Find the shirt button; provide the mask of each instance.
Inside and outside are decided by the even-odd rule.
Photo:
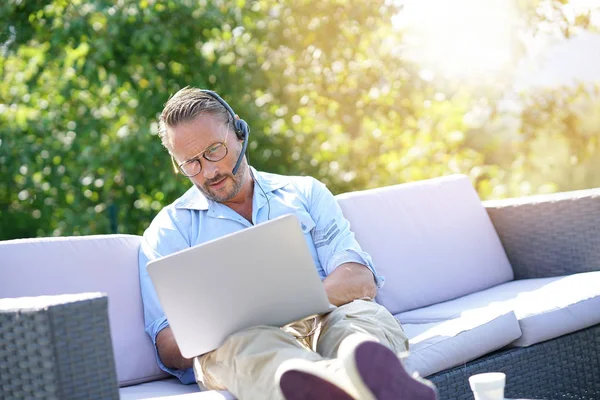
[[[301,223],[301,227],[303,231],[306,230],[306,225],[303,223]]]

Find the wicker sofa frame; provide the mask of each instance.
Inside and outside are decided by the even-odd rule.
[[[485,202],[484,204],[504,247],[514,271],[515,279],[542,278],[594,271],[600,271],[600,189],[586,190]],[[600,323],[588,328],[528,347],[504,349],[429,377],[438,387],[441,400],[471,400],[473,395],[469,387],[468,377],[473,374],[496,371],[505,372],[507,376],[506,398],[565,399],[600,400]]]
[[[510,260],[516,279],[540,278],[594,271],[600,271],[600,189],[590,190],[485,202],[485,206]],[[428,377],[437,385],[441,400],[471,400],[473,396],[468,383],[468,376],[482,372],[501,371],[507,374],[506,397],[513,398],[546,399],[575,399],[600,400],[600,323],[563,336],[525,348],[514,348],[504,349]],[[116,383],[104,379],[110,393],[116,394]],[[105,363],[94,368],[109,369],[114,376],[114,364]],[[108,328],[103,328],[103,336],[109,337]],[[2,388],[9,388],[3,381]],[[111,398],[110,394],[102,397]]]

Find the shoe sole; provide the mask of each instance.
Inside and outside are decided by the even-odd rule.
[[[303,371],[295,370],[289,370],[282,374],[279,382],[281,390],[286,400],[355,400],[352,396],[336,385],[315,375]]]
[[[437,394],[435,389],[417,380],[408,374],[394,352],[381,344],[376,342],[367,341],[360,344],[354,349],[353,355],[345,360],[345,367],[360,395],[366,399],[387,400],[437,400]]]

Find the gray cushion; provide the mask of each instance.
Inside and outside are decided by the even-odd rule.
[[[405,364],[410,371],[418,371],[421,376],[428,376],[441,371],[480,357],[493,351],[502,348],[521,336],[521,331],[514,313],[494,312],[493,311],[463,316],[458,316],[446,319],[430,320],[426,318],[420,319],[415,315],[411,318],[404,318],[404,314],[396,315],[409,338],[410,352]]]
[[[126,400],[159,399],[172,400],[236,400],[228,391],[200,391],[196,384],[184,385],[177,379],[171,378],[141,384],[120,389],[120,400]]]
[[[457,299],[421,309],[403,313],[399,316],[401,321],[409,323],[419,323],[439,321],[490,313],[495,314],[514,312],[523,335],[512,342],[512,346],[527,346],[579,330],[600,323],[600,271],[559,277],[519,280],[510,282]]]
[[[372,256],[376,270],[386,278],[385,286],[380,289],[377,300],[394,314],[449,300],[503,283],[513,279],[513,272],[497,234],[477,194],[466,176],[456,175],[435,179],[339,195],[337,199],[362,248]]]
[[[127,235],[96,236],[26,239],[0,242],[0,297],[17,297],[79,293],[84,292],[105,292],[108,296],[110,325],[119,385],[128,385],[155,379],[167,375],[159,369],[155,359],[155,350],[149,338],[144,331],[143,316],[137,262],[140,237]]]

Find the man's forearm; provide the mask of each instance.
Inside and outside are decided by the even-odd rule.
[[[156,339],[156,344],[159,356],[163,364],[169,368],[184,370],[192,367],[193,363],[192,359],[187,359],[182,356],[171,329],[172,328],[168,327],[159,332]]]
[[[328,276],[327,276],[323,282],[328,297],[331,304],[338,306],[348,303],[354,300],[367,297],[374,298],[377,293],[377,288],[373,274],[366,266],[356,263],[347,263],[339,266]]]

